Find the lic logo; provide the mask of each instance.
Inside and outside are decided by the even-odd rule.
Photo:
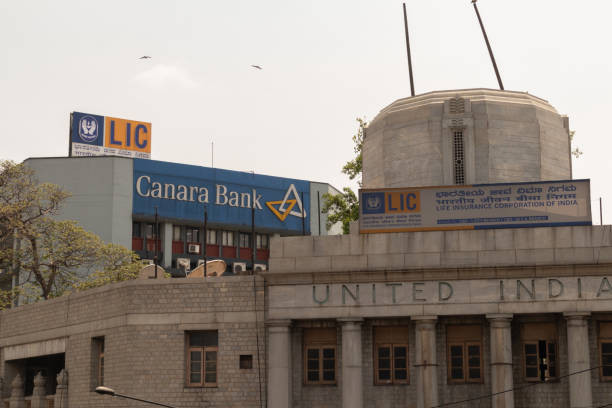
[[[96,119],[90,116],[83,116],[79,122],[79,130],[78,134],[82,140],[88,143],[94,142],[98,137],[98,129],[99,127]]]
[[[385,212],[384,203],[384,192],[365,192],[362,194],[363,208],[363,214],[379,214]]]

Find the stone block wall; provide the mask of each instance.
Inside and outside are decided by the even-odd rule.
[[[260,407],[260,398],[265,400],[265,378],[266,372],[263,282],[259,277],[235,276],[198,280],[176,279],[160,281],[135,281],[116,284],[1,312],[0,317],[0,347],[15,346],[61,337],[66,338],[65,365],[69,375],[69,397],[71,406],[83,408],[109,406],[109,397],[93,393],[92,368],[92,338],[104,336],[105,345],[105,384],[124,394],[182,407],[220,406],[229,407]],[[213,388],[186,387],[186,331],[217,330],[219,344],[218,361],[218,386]],[[240,355],[252,355],[252,369],[239,369]],[[129,401],[115,398],[112,406],[134,406]],[[8,363],[2,360],[0,367],[0,375],[9,374]]]

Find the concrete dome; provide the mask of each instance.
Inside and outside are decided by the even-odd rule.
[[[380,112],[368,126],[363,147],[363,188],[427,186],[571,179],[571,168],[568,118],[561,115],[546,101],[526,93],[485,89],[437,91],[395,101]]]

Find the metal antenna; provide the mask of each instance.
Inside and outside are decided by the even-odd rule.
[[[408,64],[410,81],[411,89],[411,96],[415,96],[414,84],[413,77],[412,68],[411,53],[410,48],[409,35],[407,19],[406,6],[404,2],[403,4],[404,24],[405,30],[406,44],[407,50]]]
[[[488,50],[495,72],[500,89],[500,90],[504,90],[504,88],[496,63],[486,32],[480,15],[476,4],[477,0],[472,0],[473,5],[484,37]]]

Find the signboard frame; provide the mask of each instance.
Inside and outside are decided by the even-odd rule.
[[[590,178],[589,179],[563,180],[465,185],[435,186],[399,188],[359,189],[360,214],[359,223],[360,233],[373,233],[419,231],[488,229],[563,226],[592,225],[590,198]]]

